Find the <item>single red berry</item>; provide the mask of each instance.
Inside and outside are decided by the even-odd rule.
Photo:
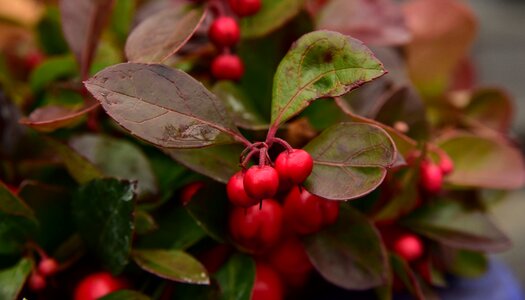
[[[448,175],[449,174],[453,171],[454,167],[453,161],[451,160],[449,156],[444,154],[445,155],[441,155],[439,165],[439,167],[444,175]]]
[[[260,262],[256,263],[256,271],[255,280],[251,296],[251,300],[279,300],[283,299],[283,285],[279,276],[273,269],[266,265]]]
[[[26,66],[29,70],[31,70],[35,68],[39,65],[44,61],[44,55],[39,51],[35,51],[28,53],[25,58],[25,62]]]
[[[426,161],[422,161],[420,168],[420,176],[422,188],[426,191],[430,193],[437,193],[441,190],[442,186],[443,178],[443,174],[441,168],[436,164]]]
[[[229,54],[223,54],[216,57],[212,62],[211,67],[212,75],[216,78],[220,80],[239,80],[243,76],[244,70],[244,66],[241,60],[238,56]]]
[[[243,181],[244,181],[244,174],[241,170],[231,177],[226,186],[227,190],[227,194],[230,201],[233,205],[243,207],[249,207],[259,203],[260,199],[255,199],[250,197],[246,194]]]
[[[47,277],[47,276],[51,276],[55,274],[58,270],[59,266],[58,262],[54,259],[50,258],[45,258],[40,261],[40,262],[38,266],[38,270],[40,274]]]
[[[291,181],[294,183],[299,184],[305,181],[312,171],[313,167],[313,160],[310,154],[304,150],[300,149],[295,149],[291,151],[284,151],[279,154],[275,162],[275,167],[281,179]]]
[[[292,230],[299,234],[311,234],[317,232],[326,226],[335,223],[338,217],[339,211],[339,203],[336,201],[328,200],[312,194],[303,188],[301,189],[296,186],[290,192],[285,199],[284,206],[284,216],[285,220]]]
[[[125,288],[126,286],[120,279],[113,277],[110,273],[104,272],[98,272],[90,275],[81,280],[78,284],[75,289],[74,296],[74,300],[95,300],[108,294],[115,291]]]
[[[422,242],[420,238],[413,234],[404,234],[397,239],[393,246],[394,253],[395,252],[405,260],[410,262],[419,259],[423,255],[424,247]]]
[[[261,0],[229,0],[229,3],[232,10],[238,15],[242,17],[254,15],[255,14],[260,10],[261,6]]]
[[[239,245],[252,252],[263,252],[276,243],[279,239],[281,234],[283,216],[281,204],[271,199],[267,199],[263,201],[261,209],[258,205],[247,208],[236,207],[232,209],[229,218],[229,228],[231,236]]]
[[[29,278],[28,281],[29,288],[33,291],[37,292],[42,290],[45,289],[46,285],[47,285],[46,282],[45,277],[40,274],[36,272],[32,272],[32,273]]]
[[[230,17],[220,17],[215,19],[209,28],[208,35],[211,41],[218,46],[227,47],[233,46],[239,41],[240,37],[240,31],[239,26],[237,22],[234,18]]]
[[[194,182],[190,183],[183,188],[180,194],[180,198],[183,205],[187,205],[200,189],[204,187],[204,183],[200,181],[196,181],[198,182]]]
[[[302,243],[297,237],[291,236],[280,243],[269,252],[267,261],[271,267],[280,274],[282,279],[290,286],[297,287],[304,285],[313,267]]]
[[[249,168],[247,172],[245,173],[243,182],[245,190],[248,196],[257,199],[261,199],[272,198],[276,193],[278,189],[279,185],[279,176],[276,170],[272,167],[268,165],[262,166],[262,167],[256,165]]]

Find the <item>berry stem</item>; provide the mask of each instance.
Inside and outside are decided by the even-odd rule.
[[[268,148],[264,147],[259,150],[259,167],[262,167],[266,165],[267,153],[267,149]]]
[[[208,4],[209,9],[215,13],[218,17],[225,15],[225,10],[223,4],[223,2],[219,0],[210,0]]]
[[[289,143],[288,143],[284,140],[280,138],[275,137],[271,140],[285,147],[288,152],[293,152],[293,147],[291,147]]]
[[[246,156],[242,161],[241,163],[241,167],[244,169],[248,168],[247,167],[247,163],[249,162],[253,155],[259,151],[259,149],[252,149]]]

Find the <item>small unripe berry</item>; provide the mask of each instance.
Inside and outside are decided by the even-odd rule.
[[[28,284],[30,289],[33,291],[37,292],[42,290],[45,289],[46,285],[47,285],[46,282],[45,277],[40,274],[36,272],[33,272],[30,276],[28,280]]]
[[[261,6],[261,0],[229,0],[229,3],[231,8],[237,15],[242,17],[254,15],[255,14],[260,10]]]
[[[287,196],[284,203],[284,216],[285,220],[292,230],[299,234],[311,234],[319,231],[324,227],[336,222],[339,214],[339,205],[338,201],[328,200],[312,194],[305,189],[301,189],[296,186],[290,192]]]
[[[283,299],[283,286],[278,274],[268,266],[262,263],[258,262],[256,265],[256,270],[255,281],[253,287],[251,296],[251,300],[279,300]]]
[[[249,168],[247,172],[245,173],[243,182],[245,190],[247,195],[255,199],[259,199],[272,198],[276,193],[278,189],[279,185],[279,177],[277,171],[272,167],[268,165],[262,166],[262,167],[256,165]]]
[[[239,26],[237,22],[234,18],[228,17],[219,17],[213,21],[208,32],[208,35],[211,41],[218,46],[227,47],[233,46],[239,41],[240,37],[240,31]]]
[[[241,207],[249,207],[259,203],[260,199],[255,199],[250,197],[246,194],[243,181],[244,181],[244,175],[242,171],[239,171],[231,177],[226,186],[227,190],[227,194],[230,201],[233,205]]]
[[[423,254],[424,249],[423,248],[423,244],[420,238],[413,234],[404,234],[397,239],[393,246],[394,253],[395,252],[404,259],[409,262],[419,259]]]
[[[453,171],[454,167],[453,161],[452,161],[448,155],[441,155],[440,159],[439,166],[443,174],[443,175],[447,175],[451,173]]]
[[[95,300],[100,298],[112,292],[125,288],[126,286],[120,279],[113,277],[110,273],[104,272],[98,272],[90,275],[81,280],[78,284],[75,289],[74,296],[74,300]]]
[[[294,183],[299,184],[305,181],[312,171],[313,167],[313,160],[310,154],[304,150],[300,149],[295,149],[289,152],[285,151],[279,154],[275,162],[275,167],[281,179],[290,181]]]
[[[230,233],[234,241],[239,245],[252,252],[263,252],[275,244],[279,239],[281,235],[283,217],[282,208],[279,203],[274,200],[268,199],[263,201],[261,209],[258,205],[247,208],[236,207],[232,209],[229,218],[229,227]]]
[[[220,80],[235,80],[233,81],[240,80],[244,73],[244,66],[241,60],[238,56],[229,54],[223,54],[216,57],[212,62],[211,67],[212,75],[216,78]]]
[[[204,183],[199,181],[195,182],[190,183],[183,188],[180,194],[180,198],[183,205],[187,205],[200,189],[204,187]]]
[[[55,274],[58,270],[59,266],[58,262],[54,259],[50,258],[45,258],[40,261],[40,262],[38,266],[38,272],[44,276],[51,276]]]
[[[421,185],[424,190],[430,193],[437,193],[441,190],[442,186],[443,178],[443,174],[441,169],[438,165],[431,162],[423,161],[420,167],[420,175]]]
[[[306,282],[313,267],[302,243],[297,237],[291,236],[280,243],[269,252],[267,261],[271,267],[280,274],[282,279],[289,285],[295,287],[300,287]]]

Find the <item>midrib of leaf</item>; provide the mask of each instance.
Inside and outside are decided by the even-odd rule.
[[[125,96],[130,98],[137,99],[137,101],[142,101],[150,105],[158,107],[166,110],[198,121],[209,126],[227,134],[233,137],[236,141],[241,141],[245,140],[244,137],[237,133],[221,126],[209,122],[199,118],[195,116],[176,111],[172,109],[158,104],[152,103],[141,98],[134,96],[129,95],[125,93],[111,90],[103,86],[96,84],[90,81],[88,84],[96,86],[106,91],[117,94]],[[146,121],[155,119],[165,114],[161,114],[146,120],[139,122],[132,121],[127,119],[123,116],[126,121],[131,123],[140,124]]]

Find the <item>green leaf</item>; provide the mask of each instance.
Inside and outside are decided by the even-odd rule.
[[[455,201],[447,200],[442,200],[420,208],[401,221],[406,226],[412,230],[446,245],[454,248],[487,252],[497,252],[506,250],[510,247],[511,243],[507,236],[496,227],[488,216],[484,212],[465,208],[462,204]]]
[[[356,210],[347,205],[341,205],[339,219],[334,225],[330,226],[315,234],[307,236],[303,239],[307,252],[313,265],[325,279],[334,284],[343,288],[355,290],[363,290],[380,286],[386,283],[388,271],[388,258],[379,234],[366,217]]]
[[[157,193],[157,183],[150,164],[147,158],[141,150],[141,149],[128,141],[116,139],[108,136],[89,134],[84,134],[71,139],[69,143],[71,147],[90,161],[107,176],[130,180],[131,181],[136,180],[138,184],[137,191],[139,197]]]
[[[0,213],[10,215],[23,217],[32,221],[36,223],[36,218],[34,213],[32,209],[26,204],[17,196],[11,192],[7,186],[2,182],[0,180]]]
[[[525,183],[525,164],[520,150],[506,141],[496,138],[477,136],[465,133],[459,133],[439,142],[439,146],[448,154],[453,161],[454,165],[454,171],[445,178],[446,182],[461,187],[478,187],[496,189],[516,189],[522,187]]]
[[[199,149],[165,149],[165,152],[174,159],[194,171],[209,177],[215,180],[223,183],[227,183],[231,176],[240,170],[239,161],[240,154],[244,148],[243,146],[236,144],[232,144],[228,145],[221,145]]]
[[[222,300],[251,300],[251,293],[254,285],[256,268],[254,260],[249,256],[241,254],[234,254],[215,275],[215,277],[219,283],[222,292],[220,298]]]
[[[7,300],[14,300],[18,299],[18,295],[22,289],[23,286],[33,267],[33,261],[28,258],[22,258],[17,264],[11,267],[6,269],[0,270],[0,299]]]
[[[70,78],[78,73],[78,69],[75,61],[73,56],[69,55],[60,56],[52,57],[47,59],[42,63],[37,66],[32,72],[29,79],[29,83],[33,92],[37,93],[41,91],[52,83],[60,79],[66,79]]]
[[[305,187],[312,193],[328,199],[339,200],[346,200],[360,197],[374,190],[383,180],[389,167],[393,164],[396,157],[396,149],[391,139],[385,131],[377,126],[358,123],[340,123],[327,129],[309,143],[304,149],[310,153],[314,160],[314,167],[312,173],[305,183]]]
[[[141,235],[147,234],[155,231],[158,229],[158,225],[154,218],[150,214],[143,210],[137,209],[134,214],[135,217],[134,224],[136,234]]]
[[[100,300],[150,300],[151,298],[139,292],[131,290],[118,290],[120,291],[113,292],[99,299]]]
[[[161,63],[179,50],[183,46],[187,43],[204,19],[207,11],[201,6],[191,7],[179,4],[170,7],[159,12],[143,21],[132,31],[127,40],[125,48],[126,55],[129,61],[133,62],[148,63]]]
[[[140,267],[146,271],[163,278],[174,281],[193,284],[202,284],[206,285],[210,283],[208,275],[205,268],[195,258],[183,251],[177,250],[134,250],[132,253],[133,258]]]
[[[184,72],[161,65],[154,65],[123,63],[108,68],[98,73],[92,78],[85,82],[85,86],[102,105],[106,111],[111,117],[132,134],[157,146],[168,148],[199,148],[219,144],[226,144],[245,140],[229,117],[223,104],[199,82]]]
[[[113,13],[111,17],[111,21],[110,25],[112,30],[120,42],[124,42],[128,36],[132,23],[136,8],[136,0],[116,0],[114,9]]]
[[[343,95],[365,83],[386,74],[382,64],[373,56],[372,52],[359,41],[335,32],[325,31],[316,31],[304,35],[297,41],[281,62],[275,74],[272,101],[272,123],[277,124],[283,123],[307,107],[311,101],[325,97],[333,97]]]
[[[230,112],[236,125],[242,128],[256,130],[264,129],[268,128],[268,124],[254,107],[253,100],[248,98],[238,86],[228,81],[220,81],[213,87],[212,91],[218,98],[222,100],[226,107]]]
[[[390,263],[392,267],[393,273],[400,279],[403,284],[414,297],[419,300],[424,300],[426,299],[423,294],[421,287],[413,271],[406,261],[396,255],[390,255]]]
[[[109,178],[92,181],[80,188],[72,203],[73,217],[79,232],[86,244],[99,258],[104,265],[116,274],[121,272],[128,262],[134,228],[134,222],[133,218],[135,191],[135,184],[128,181],[121,181]]]
[[[213,238],[219,242],[224,243],[227,239],[227,233],[228,213],[229,203],[227,199],[225,186],[220,184],[212,184],[210,183],[199,189],[193,198],[185,207],[197,223],[200,226]]]
[[[487,258],[483,253],[463,250],[459,250],[454,253],[452,260],[447,263],[447,270],[453,274],[457,276],[473,278],[474,277],[478,277],[482,275],[487,271],[488,267],[488,262]]]
[[[55,6],[48,5],[44,14],[38,23],[36,27],[36,31],[38,42],[41,48],[46,54],[51,55],[63,54],[69,51],[67,44],[64,39],[61,27],[60,20],[60,13]]]
[[[241,33],[244,38],[251,38],[263,36],[279,28],[298,14],[303,6],[304,0],[262,0],[262,9],[252,16],[243,18],[241,20]]]
[[[474,127],[479,127],[478,123],[490,128],[496,130],[506,133],[509,129],[512,122],[513,110],[513,105],[511,100],[504,90],[494,88],[484,88],[474,91],[467,106],[464,109],[465,116],[467,124],[469,124]]]
[[[102,173],[98,169],[82,156],[66,145],[63,144],[58,141],[48,138],[46,138],[45,141],[47,147],[48,147],[58,155],[63,163],[70,174],[79,184],[83,184],[88,182],[94,179],[102,178]]]

